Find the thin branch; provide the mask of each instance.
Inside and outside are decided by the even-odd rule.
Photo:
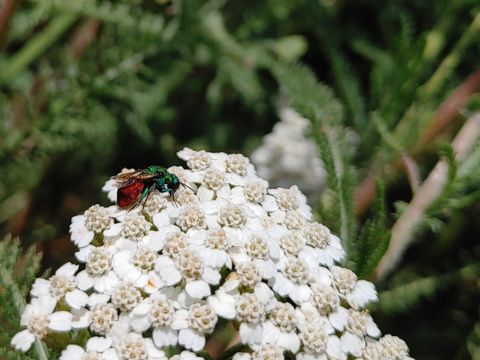
[[[19,0],[4,0],[3,4],[0,9],[0,48],[6,38],[6,34],[8,26],[9,21]]]
[[[76,19],[76,15],[68,14],[58,16],[49,22],[48,26],[40,33],[34,36],[20,49],[0,71],[0,81],[7,84],[12,81],[24,70],[42,54],[60,37],[66,32]]]
[[[480,68],[467,77],[465,81],[461,84],[456,89],[440,106],[436,112],[432,120],[424,131],[421,138],[418,143],[417,147],[421,148],[427,145],[457,118],[459,109],[463,106],[469,97],[474,93],[480,91]]]
[[[413,236],[425,212],[428,208],[441,194],[448,179],[448,172],[449,170],[447,162],[442,160],[438,162],[427,178],[423,183],[412,200],[392,228],[392,235],[389,248],[380,262],[376,270],[376,277],[380,280],[384,279],[399,261],[404,252],[413,241]],[[460,162],[466,157],[480,136],[480,113],[477,113],[467,120],[455,138],[452,145],[455,152],[456,161]]]
[[[418,189],[420,187],[421,181],[418,167],[416,163],[412,158],[412,157],[405,153],[401,155],[401,160],[406,173],[413,193],[415,193]]]
[[[90,19],[81,24],[71,37],[69,43],[69,50],[70,54],[74,60],[78,61],[83,55],[89,46],[97,35],[100,28],[101,22],[96,19]]]
[[[460,110],[470,96],[475,93],[480,91],[480,69],[478,69],[464,80],[455,90],[439,107],[435,113],[430,123],[428,124],[416,145],[413,147],[415,154],[421,153],[429,144],[435,138],[440,134],[451,124],[456,121]],[[375,195],[375,185],[376,179],[383,173],[383,168],[378,164],[373,164],[366,176],[356,189],[355,196],[355,210],[357,215],[362,215],[370,207]],[[401,161],[397,158],[389,165],[389,173],[393,175],[399,171],[402,167]]]

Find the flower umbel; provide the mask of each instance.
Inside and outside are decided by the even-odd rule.
[[[327,227],[314,221],[305,197],[297,187],[269,189],[266,181],[257,176],[253,166],[245,156],[183,149],[178,156],[187,162],[188,168],[175,167],[171,169],[187,187],[177,189],[175,205],[165,194],[153,193],[145,203],[129,212],[113,206],[107,208],[95,205],[71,221],[72,240],[80,250],[75,254],[81,265],[66,263],[49,279],[37,279],[31,291],[32,300],[23,314],[21,324],[25,328],[12,338],[12,346],[21,351],[27,351],[36,339],[55,338],[56,333],[79,329],[85,332],[85,347],[79,346],[70,333],[62,335],[71,341],[62,352],[61,359],[167,359],[167,347],[170,359],[189,360],[203,359],[195,354],[204,351],[208,342],[219,331],[238,329],[238,339],[244,348],[233,359],[283,359],[286,352],[300,359],[408,359],[408,347],[401,339],[388,335],[382,336],[365,306],[376,299],[375,287],[337,264],[345,256],[340,241]],[[104,187],[114,200],[110,185]]]

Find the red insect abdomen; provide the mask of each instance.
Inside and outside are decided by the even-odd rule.
[[[140,181],[135,181],[135,182],[127,186],[117,189],[117,205],[122,208],[128,207],[134,204],[139,198],[141,194],[145,187],[144,183]]]

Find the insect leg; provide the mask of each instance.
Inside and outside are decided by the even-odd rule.
[[[178,207],[178,204],[176,203],[174,195],[175,193],[174,191],[170,191],[169,194],[171,199],[174,204],[174,205]]]
[[[132,206],[128,211],[129,212],[134,209],[137,205],[141,203],[144,198],[148,197],[151,191],[154,186],[153,185],[148,187],[143,190],[141,195],[139,198]]]
[[[152,185],[152,186],[148,188],[148,191],[144,201],[143,200],[142,207],[144,207],[154,189],[152,188],[156,187]],[[140,202],[142,200],[143,196],[140,198]]]

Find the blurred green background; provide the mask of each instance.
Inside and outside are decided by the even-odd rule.
[[[43,251],[42,269],[55,268],[72,258],[75,250],[67,234],[70,218],[96,203],[109,203],[100,189],[106,179],[124,167],[141,168],[151,164],[180,165],[175,153],[185,146],[208,150],[251,154],[278,120],[278,104],[286,99],[307,115],[309,106],[337,118],[333,123],[346,172],[338,175],[338,168],[328,166],[328,147],[319,134],[325,129],[313,120],[312,137],[317,141],[330,176],[324,198],[313,205],[319,218],[338,233],[339,225],[335,223],[338,196],[348,204],[348,241],[358,255],[375,215],[370,200],[359,206],[359,186],[369,173],[384,180],[377,194],[386,207],[380,220],[385,232],[370,233],[388,241],[390,227],[413,197],[412,183],[397,159],[407,153],[421,182],[441,157],[447,160],[451,171],[446,189],[424,215],[414,234],[416,241],[386,281],[377,282],[381,302],[371,310],[382,331],[405,338],[415,359],[480,359],[479,285],[480,193],[480,154],[478,140],[462,164],[455,164],[450,143],[464,121],[479,109],[475,93],[480,92],[480,8],[478,0],[383,0],[266,0],[262,1],[132,0],[105,1],[85,0],[1,0],[0,9],[0,234],[19,236],[23,247]],[[366,269],[353,254],[348,265],[374,281],[373,266]],[[7,330],[0,338],[0,345],[7,348],[10,334],[18,328],[14,320],[4,322]],[[312,86],[298,62],[307,66],[324,85]],[[347,132],[355,136],[354,145],[341,135]],[[0,271],[23,271],[10,264]]]

